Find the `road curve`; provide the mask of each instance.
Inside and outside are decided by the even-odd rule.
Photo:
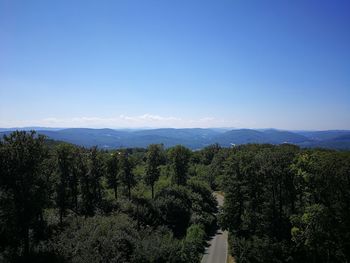
[[[228,245],[227,241],[228,239],[228,235],[227,231],[223,231],[220,229],[218,229],[215,235],[208,243],[209,243],[209,245],[206,249],[202,258],[201,263],[226,263],[227,257]],[[218,202],[219,206],[223,206],[224,198],[221,194],[213,193],[216,198]]]

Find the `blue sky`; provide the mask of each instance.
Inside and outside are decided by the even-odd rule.
[[[299,129],[350,129],[350,1],[319,1],[306,0],[285,1],[185,0],[65,1],[32,1],[0,0],[0,127],[27,126],[82,127],[229,127]]]

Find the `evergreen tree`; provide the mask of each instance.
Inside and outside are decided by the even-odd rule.
[[[63,144],[58,146],[56,150],[57,152],[57,158],[58,176],[56,190],[56,200],[59,211],[60,223],[62,224],[63,217],[65,216],[67,209],[71,207],[71,200],[73,200],[73,194],[77,196],[76,190],[75,173],[74,151],[74,147],[68,144]]]
[[[107,178],[109,187],[113,188],[114,192],[115,199],[117,200],[118,195],[119,175],[119,152],[114,152],[116,153],[111,154],[107,162]]]
[[[145,180],[147,185],[151,186],[152,196],[152,200],[154,197],[154,186],[155,182],[159,179],[160,173],[159,166],[162,162],[163,157],[162,156],[162,150],[163,152],[162,146],[153,144],[151,144],[148,148],[146,164],[146,171]]]
[[[171,162],[172,164],[174,175],[174,180],[177,185],[185,185],[187,180],[189,164],[190,157],[191,155],[191,151],[185,147],[180,145],[179,145],[172,148],[169,153]]]
[[[123,152],[120,154],[119,163],[120,170],[119,172],[119,176],[124,185],[127,187],[128,195],[129,200],[131,200],[131,189],[135,184],[135,180],[134,176],[132,172],[132,165],[129,159],[127,152]]]
[[[91,150],[90,157],[90,171],[91,187],[93,199],[93,203],[95,207],[100,205],[102,201],[102,190],[101,181],[102,177],[106,174],[104,161],[102,157],[100,152],[98,151],[97,147],[93,147]]]
[[[78,153],[77,159],[78,163],[77,168],[77,172],[79,181],[81,196],[81,206],[80,204],[81,213],[86,216],[85,217],[94,215],[94,197],[92,192],[92,188],[93,180],[92,175],[89,169],[89,156],[90,152],[85,150]]]
[[[2,226],[0,229],[0,242],[2,247],[10,246],[16,250],[21,247],[25,257],[29,254],[31,246],[30,244],[31,238],[30,232],[37,231],[43,223],[43,209],[48,205],[48,190],[49,188],[47,174],[45,170],[44,162],[47,157],[47,151],[44,146],[44,136],[38,136],[33,132],[28,133],[21,131],[17,131],[5,137],[0,142],[0,212],[0,221]]]

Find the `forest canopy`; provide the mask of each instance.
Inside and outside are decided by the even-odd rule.
[[[231,252],[238,262],[350,262],[350,153],[325,150],[301,150],[297,147],[290,145],[273,146],[269,145],[249,145],[232,149],[224,163],[222,177],[225,182],[222,186],[225,193],[225,202],[220,219],[222,227],[230,231],[230,242]]]
[[[0,261],[11,262],[153,262],[199,262],[208,233],[215,223],[216,202],[208,185],[189,172],[192,152],[181,146],[165,150],[162,145],[150,145],[148,149],[125,149],[113,151],[101,151],[95,147],[86,149],[69,144],[47,144],[44,137],[32,132],[14,132],[0,141]]]
[[[223,148],[215,144],[194,152],[181,145],[165,149],[163,145],[151,145],[147,148],[133,148],[108,151],[95,147],[85,148],[65,143],[54,143],[33,132],[16,132],[0,139],[0,262],[200,262],[207,239],[216,228],[217,203],[211,192],[220,191],[225,197],[224,205],[219,212],[219,226],[229,231],[229,251],[237,262],[348,262],[350,258],[350,153],[319,149],[304,149],[291,145],[250,144],[236,147]]]

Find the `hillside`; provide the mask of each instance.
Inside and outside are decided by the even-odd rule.
[[[302,131],[296,132],[273,129],[258,130],[248,129],[237,129],[229,130],[193,128],[183,129],[166,128],[160,129],[128,130],[102,129],[80,128],[70,128],[68,129],[48,129],[36,130],[41,134],[46,135],[49,139],[68,142],[74,144],[89,147],[97,145],[99,148],[109,149],[131,147],[146,147],[150,144],[158,144],[162,143],[166,147],[171,147],[178,144],[184,145],[192,149],[200,149],[211,144],[217,143],[225,147],[236,145],[252,143],[257,143],[261,144],[265,143],[276,144],[288,143],[298,145],[302,147],[339,149],[343,150],[350,149],[350,131]],[[0,134],[6,134],[10,133],[12,129],[5,131],[3,130]]]

